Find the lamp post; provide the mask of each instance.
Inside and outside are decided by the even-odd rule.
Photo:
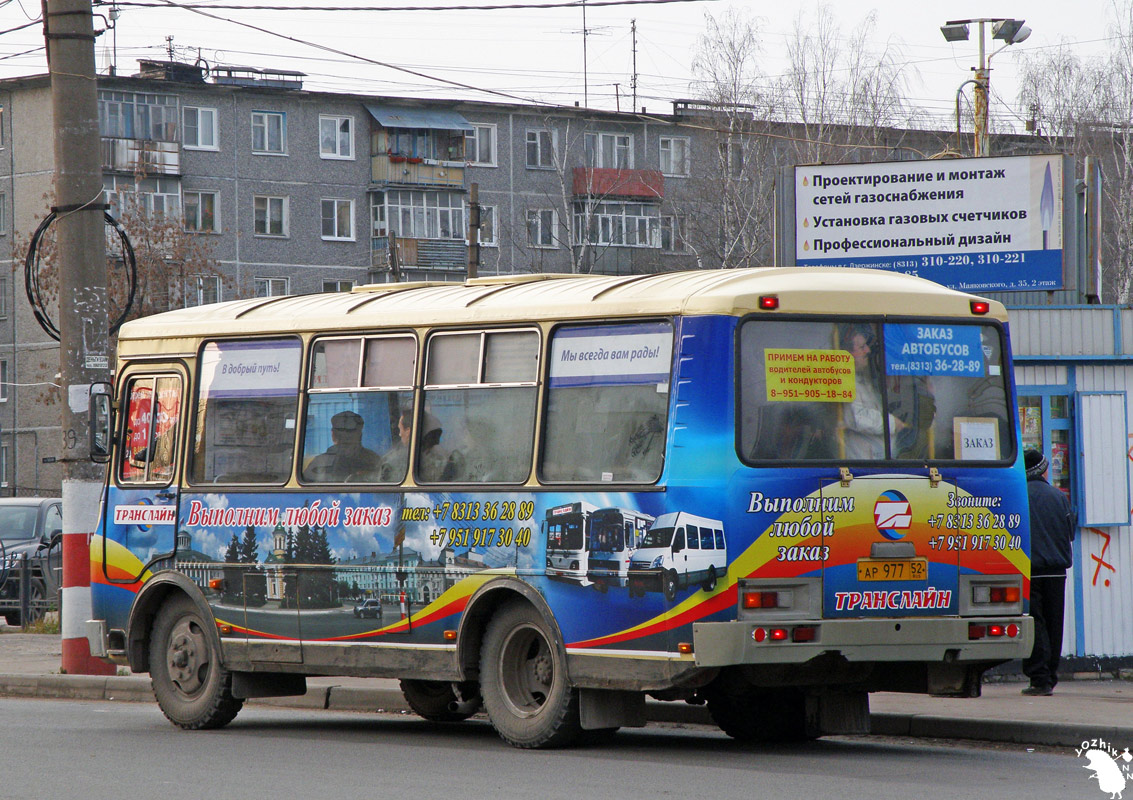
[[[970,24],[979,24],[979,67],[975,70],[974,109],[975,122],[974,143],[975,156],[980,157],[988,154],[988,95],[990,80],[990,61],[993,56],[1008,46],[1023,41],[1029,37],[1031,30],[1022,20],[1006,18],[980,18],[974,19],[947,21],[940,29],[945,39],[950,42],[969,40]],[[1006,43],[989,55],[985,55],[985,26],[988,22],[992,25],[992,37]]]

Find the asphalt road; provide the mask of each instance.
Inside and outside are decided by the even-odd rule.
[[[277,800],[284,798],[477,798],[539,800],[546,798],[744,798],[867,798],[873,800],[943,797],[953,800],[1020,797],[1030,800],[1105,797],[1073,751],[1013,746],[988,747],[846,737],[762,748],[740,745],[710,727],[653,725],[643,730],[623,730],[607,741],[561,751],[519,751],[504,744],[487,723],[475,720],[451,726],[434,726],[411,716],[301,711],[260,706],[245,708],[235,722],[220,731],[186,732],[172,727],[152,704],[0,698],[0,796],[8,800],[73,797],[92,800],[149,797],[176,800],[205,797]]]

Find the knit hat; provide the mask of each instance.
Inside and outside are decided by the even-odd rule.
[[[1025,451],[1024,461],[1026,470],[1026,476],[1028,480],[1041,478],[1048,468],[1048,462],[1041,450],[1034,449]]]

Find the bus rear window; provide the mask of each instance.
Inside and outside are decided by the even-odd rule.
[[[739,444],[741,457],[750,462],[835,460],[854,461],[916,460],[999,461],[1013,457],[1014,447],[999,328],[993,326],[934,321],[887,323],[871,322],[752,320],[744,324],[740,336],[740,383]]]
[[[193,437],[192,483],[284,483],[290,475],[296,425],[301,346],[298,339],[208,342],[200,355],[199,402]]]

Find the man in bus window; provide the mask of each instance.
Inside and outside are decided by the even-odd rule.
[[[363,431],[364,419],[353,411],[342,411],[331,418],[331,432],[333,444],[322,454],[314,458],[304,471],[304,477],[309,480],[336,482],[351,480],[368,480],[368,474],[377,470],[380,460],[376,453],[364,447],[361,442]]]
[[[855,366],[855,391],[854,398],[844,411],[846,457],[850,459],[880,459],[885,457],[884,436],[884,416],[880,392],[870,359],[871,353],[872,330],[868,327],[859,325],[847,329],[842,336],[842,346],[851,353]],[[904,422],[889,414],[890,435],[895,435],[906,426]]]
[[[418,470],[420,479],[426,482],[449,482],[463,479],[463,457],[459,452],[451,451],[440,444],[443,431],[439,420],[430,412],[425,412],[421,427],[421,437],[419,443]]]
[[[398,434],[391,447],[382,456],[382,462],[380,478],[381,482],[399,482],[404,478],[408,461],[409,443],[412,426],[412,411],[403,411],[398,418]]]

